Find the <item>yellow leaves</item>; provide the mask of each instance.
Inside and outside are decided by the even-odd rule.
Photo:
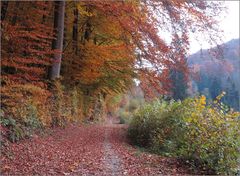
[[[206,105],[206,98],[203,94],[200,98],[200,104],[204,106]]]
[[[79,12],[81,17],[86,16],[86,17],[90,17],[94,16],[94,12],[90,12],[88,8],[86,6],[82,6],[84,5],[80,2],[77,4],[77,8]]]
[[[194,100],[196,101],[195,102],[196,108],[200,110],[205,108],[206,104],[206,97],[203,95],[198,98]]]
[[[214,114],[215,112],[216,111],[212,108],[209,108],[208,111],[210,114]]]
[[[190,117],[186,117],[185,120],[187,123],[191,123],[192,121],[192,117],[196,116],[195,115],[193,112]]]
[[[235,122],[240,115],[240,112],[236,112],[232,110],[228,111],[225,111],[221,105],[220,107],[221,103],[220,100],[225,93],[223,91],[223,93],[219,95],[216,99],[217,104],[215,102],[212,107],[212,105],[206,106],[206,97],[204,96],[200,96],[199,98],[195,98],[193,104],[188,104],[189,108],[188,109],[185,113],[184,121],[186,122],[188,126],[192,126],[195,128],[191,130],[197,130],[203,134],[200,135],[205,135],[207,134],[214,137],[214,136],[218,136],[218,133],[215,131],[219,129],[225,130],[225,126],[231,126],[231,124],[236,124]],[[204,140],[205,136],[198,136],[202,138],[204,138],[200,140]]]
[[[22,121],[27,120],[28,117],[30,112],[31,107],[33,107],[37,108],[37,115],[40,121],[45,125],[49,124],[51,118],[48,113],[48,99],[51,95],[51,93],[47,90],[43,88],[41,88],[32,84],[10,84],[8,85],[3,87],[1,91],[1,92],[4,97],[4,99],[2,99],[2,104],[3,104],[5,108],[3,109],[6,111],[10,114]]]

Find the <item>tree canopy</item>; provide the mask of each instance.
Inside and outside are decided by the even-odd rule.
[[[147,97],[153,97],[159,94],[168,94],[172,84],[169,74],[172,68],[177,66],[187,80],[188,70],[184,60],[189,48],[189,34],[194,33],[206,34],[212,42],[218,40],[215,17],[220,13],[223,7],[221,3],[195,0],[134,0],[120,1],[96,0],[94,1],[70,1],[22,2],[18,1],[14,2],[3,1],[1,5],[2,59],[2,81],[4,98],[11,99],[10,92],[17,87],[28,84],[36,86],[52,94],[50,83],[52,79],[60,77],[62,84],[70,90],[77,89],[82,91],[85,96],[110,96],[128,90],[134,84],[134,80],[138,80]]]

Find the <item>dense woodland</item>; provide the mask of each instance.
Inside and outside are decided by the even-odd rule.
[[[89,1],[1,1],[1,131],[3,138],[3,147],[8,145],[6,140],[13,142],[30,137],[38,131],[54,127],[65,127],[70,124],[87,122],[101,123],[110,118],[120,118],[120,123],[129,123],[128,136],[133,144],[143,147],[161,155],[187,159],[191,163],[202,165],[213,173],[236,173],[239,168],[239,119],[239,113],[230,108],[239,109],[239,102],[230,96],[239,97],[239,85],[230,75],[227,79],[216,77],[215,69],[224,74],[231,69],[236,70],[239,74],[239,68],[228,67],[221,70],[217,68],[222,61],[217,53],[212,54],[216,62],[210,62],[214,66],[205,67],[205,57],[189,64],[187,57],[189,49],[189,35],[192,33],[203,36],[213,45],[221,41],[217,24],[217,17],[224,9],[224,3],[215,1],[181,0],[137,0],[115,1],[101,0]],[[219,80],[232,87],[227,90],[218,87]],[[14,174],[8,165],[2,172]],[[17,173],[30,174],[27,169]],[[198,63],[202,69],[195,72]],[[9,157],[5,157],[3,163],[7,163]],[[213,89],[205,85],[215,86]],[[221,103],[222,98],[226,106]]]

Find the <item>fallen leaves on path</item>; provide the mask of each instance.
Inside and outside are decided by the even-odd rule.
[[[101,127],[93,126],[70,126],[64,129],[56,129],[52,131],[52,135],[45,137],[28,140],[21,141],[18,143],[11,144],[8,148],[3,150],[3,155],[1,161],[3,168],[3,174],[16,175],[42,174],[55,175],[65,175],[74,171],[75,169],[80,168],[84,169],[86,167],[88,168],[88,172],[93,173],[101,169],[100,161],[102,157],[102,151],[101,149],[104,138],[104,132]]]
[[[117,163],[117,167],[121,167],[121,175],[160,175],[173,174],[173,175],[190,173],[188,169],[176,161],[178,160],[171,158],[166,158],[141,152],[126,143],[126,126],[122,125],[83,125],[79,126],[75,125],[71,125],[63,129],[54,129],[50,135],[43,137],[35,137],[31,139],[23,140],[17,143],[12,143],[7,147],[2,150],[1,163],[1,167],[2,175],[83,175],[110,175],[108,169],[116,167],[107,167],[105,160],[109,160],[109,157],[118,159]],[[109,146],[107,150],[112,150],[106,153],[106,133],[107,133]],[[114,175],[114,171],[110,174]],[[107,156],[109,155],[116,155],[114,156]]]
[[[177,160],[178,159],[172,158],[162,157],[157,155],[151,154],[150,153],[140,152],[138,149],[134,148],[125,141],[127,141],[126,136],[126,126],[125,128],[118,125],[117,125],[110,127],[106,129],[110,131],[111,135],[110,140],[114,148],[123,161],[124,169],[122,173],[124,175],[141,175],[145,176],[146,175],[179,175],[192,174],[190,168],[188,168]]]

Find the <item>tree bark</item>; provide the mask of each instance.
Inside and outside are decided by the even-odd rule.
[[[49,78],[53,80],[59,77],[60,75],[61,62],[63,49],[64,28],[64,23],[65,5],[65,1],[55,1],[55,5],[54,20],[54,28],[56,31],[56,39],[53,40],[52,45],[52,49],[57,51],[54,55],[54,63],[53,63],[50,71]]]
[[[14,27],[16,25],[18,14],[18,10],[21,9],[22,11],[22,7],[19,5],[21,5],[19,1],[18,0],[15,4],[14,10],[15,8],[14,14],[11,20],[11,23]]]
[[[5,21],[4,20],[6,16],[8,5],[8,1],[5,1],[1,2],[1,21]]]
[[[64,28],[64,33],[63,46],[63,52],[64,52],[68,44],[67,43],[67,25],[65,25]],[[68,17],[66,12],[65,15],[65,21],[68,21]],[[66,4],[66,6],[67,6],[67,5]]]
[[[73,29],[72,34],[73,44],[73,48],[75,51],[76,56],[78,53],[78,13],[79,15],[78,10],[77,8],[75,9],[74,10],[74,16]]]

